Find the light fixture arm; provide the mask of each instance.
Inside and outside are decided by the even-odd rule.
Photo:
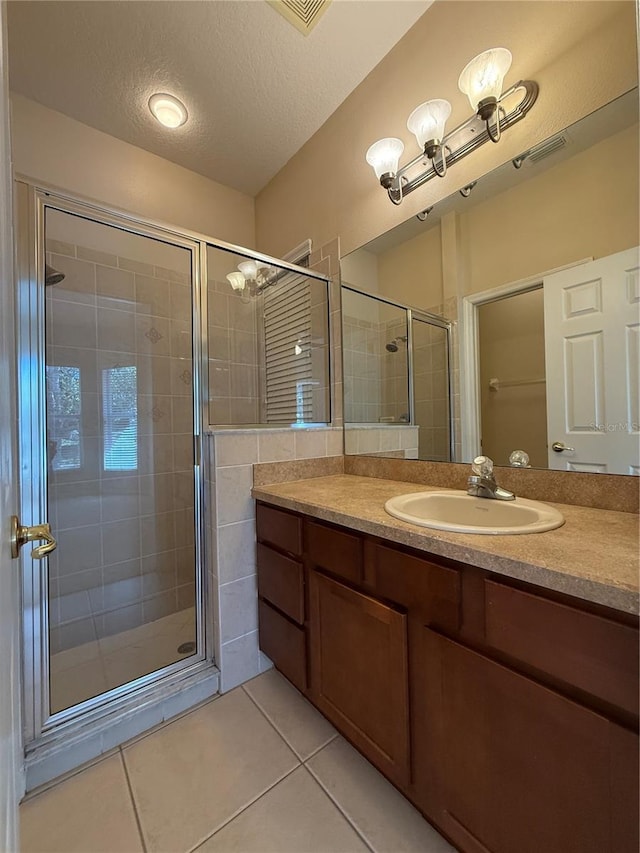
[[[535,81],[521,80],[503,92],[497,100],[495,130],[489,126],[489,119],[485,120],[475,114],[444,136],[441,142],[442,159],[445,170],[488,141],[498,142],[504,131],[524,118],[533,106],[537,98],[539,89]],[[426,153],[422,152],[398,170],[386,188],[389,199],[398,206],[406,196],[436,176],[444,177],[442,168],[438,169],[435,158],[430,161],[431,166],[411,179],[407,175],[417,164],[424,160]],[[522,96],[518,103],[508,112],[500,105],[518,91],[522,91]],[[448,151],[445,164],[445,147]]]

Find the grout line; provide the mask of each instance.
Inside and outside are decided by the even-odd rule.
[[[114,756],[118,751],[120,747],[113,747],[107,751],[72,769],[46,782],[27,792],[20,802],[23,803],[38,797],[43,794],[100,763],[105,760]]]
[[[248,809],[254,805],[274,788],[299,769],[304,766],[300,763],[298,765],[287,772],[252,800],[241,808],[226,820],[209,835],[201,840],[193,847],[188,850],[187,853],[197,853],[197,851],[204,843],[212,838],[221,830],[233,821]]]
[[[291,751],[301,764],[303,764],[304,760],[289,742],[271,719],[265,711],[244,687],[245,681],[240,687],[242,688],[245,694],[260,712],[269,724],[276,732],[283,741],[289,750]]]
[[[311,775],[327,796],[334,804],[349,824],[367,847],[373,853],[377,853],[372,844],[355,822],[350,817],[338,800],[324,784],[317,774],[309,767],[305,763],[304,767]]]
[[[147,853],[147,848],[140,818],[127,766],[122,748],[119,749],[121,762],[123,768],[135,818],[140,838],[143,851]]]
[[[304,764],[313,758],[326,747],[341,735],[337,730],[326,742],[316,749],[303,760]]]
[[[118,749],[124,750],[132,746],[172,724],[177,722],[183,718],[201,709],[205,706],[218,699],[222,698],[222,694],[218,692],[211,696],[175,715],[165,718],[150,729],[140,733],[121,744]]]

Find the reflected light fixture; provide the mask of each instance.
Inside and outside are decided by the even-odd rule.
[[[372,166],[379,181],[394,204],[401,204],[404,197],[436,176],[445,177],[447,168],[489,140],[495,143],[499,142],[502,131],[519,121],[527,114],[537,99],[538,87],[534,81],[522,80],[502,93],[503,80],[511,65],[512,55],[506,48],[492,48],[478,55],[467,64],[460,75],[458,83],[460,90],[468,96],[474,115],[445,135],[445,125],[451,114],[451,103],[442,99],[434,99],[421,104],[411,112],[406,127],[414,134],[420,153],[404,166],[398,167],[405,146],[400,138],[387,138],[377,141],[366,151],[366,160]],[[418,164],[428,168],[417,171]]]
[[[249,296],[255,296],[262,289],[278,280],[279,276],[277,272],[270,266],[262,262],[251,259],[239,263],[237,270],[225,275],[234,291],[241,292],[246,291]]]
[[[238,271],[234,271],[226,276],[226,277],[234,291],[244,291],[246,283],[245,277],[242,272]]]
[[[159,123],[168,128],[174,129],[183,125],[187,122],[188,114],[186,108],[182,102],[173,96],[165,93],[156,93],[150,97],[148,104],[150,111]]]

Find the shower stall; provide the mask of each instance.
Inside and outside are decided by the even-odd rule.
[[[345,410],[345,447],[347,453],[384,455],[435,461],[451,461],[453,457],[453,441],[451,354],[452,324],[446,319],[343,285],[341,289]]]
[[[22,549],[24,617],[24,720],[28,789],[36,786],[217,692],[215,596],[207,566],[206,476],[203,434],[210,426],[283,422],[299,425],[329,420],[327,281],[323,277],[201,237],[150,224],[18,180],[18,296],[21,526],[49,524],[58,546],[43,558],[30,546]],[[242,283],[231,274],[245,268]]]

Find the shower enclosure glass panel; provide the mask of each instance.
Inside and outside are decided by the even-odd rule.
[[[418,427],[418,447],[420,459],[434,461],[451,461],[450,375],[448,353],[449,349],[448,330],[413,316],[411,325],[412,329],[413,368],[412,375],[414,414],[414,422]]]
[[[48,560],[49,711],[52,715],[193,655],[196,651],[196,594],[193,357],[191,250],[55,209],[45,206],[45,363],[48,517],[59,544]]]
[[[214,425],[285,424],[299,426],[330,422],[328,287],[326,280],[280,266],[271,261],[267,264],[226,249],[207,246],[207,318],[209,390],[209,422]]]
[[[343,352],[345,400],[345,422],[350,423],[409,423],[408,361],[408,336],[406,310],[398,306],[380,301],[367,295],[343,288],[342,293]]]

